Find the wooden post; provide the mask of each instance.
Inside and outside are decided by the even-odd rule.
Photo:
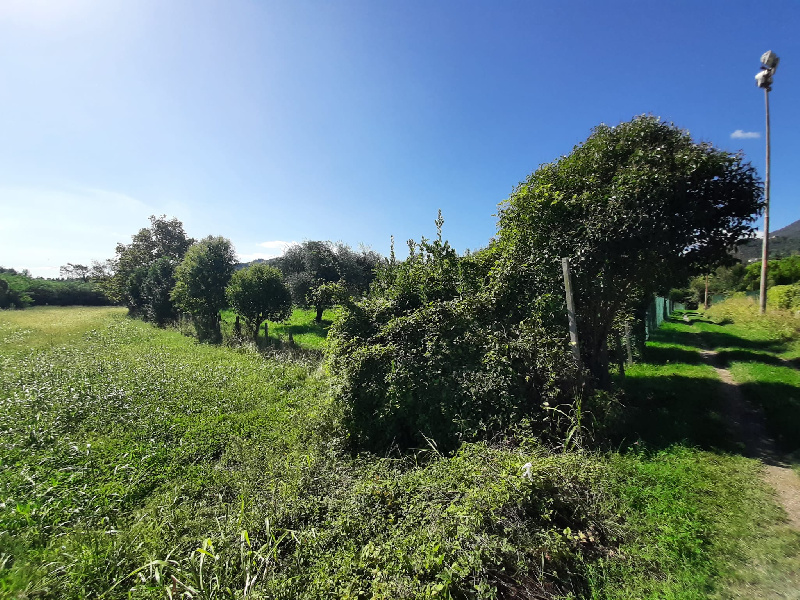
[[[562,260],[562,267],[565,285],[567,312],[569,321],[570,343],[573,355],[578,368],[582,370],[582,364],[581,360],[576,316],[574,307],[573,290],[569,261],[565,256]]]
[[[704,309],[708,310],[709,306],[709,276],[710,275],[706,274],[705,281],[705,292]]]

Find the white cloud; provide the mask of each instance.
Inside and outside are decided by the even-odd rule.
[[[733,132],[730,137],[733,139],[747,139],[760,138],[761,134],[758,132],[748,132],[740,129]]]

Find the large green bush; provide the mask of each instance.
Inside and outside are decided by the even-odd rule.
[[[369,296],[363,302],[347,304],[329,334],[328,367],[338,382],[338,397],[345,410],[347,424],[355,446],[383,452],[390,447],[404,448],[425,446],[433,441],[440,449],[453,449],[460,441],[486,437],[526,418],[542,424],[549,408],[565,401],[574,370],[570,365],[566,342],[537,309],[519,323],[508,323],[497,315],[491,295],[483,288],[484,257],[460,257],[439,235],[439,240],[410,243],[410,257],[402,263],[387,266],[380,272]],[[547,302],[545,297],[538,307],[543,309]]]

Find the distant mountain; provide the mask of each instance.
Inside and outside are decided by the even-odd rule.
[[[800,219],[789,225],[770,233],[770,238],[769,253],[771,258],[800,254]],[[741,245],[735,255],[738,258],[745,264],[761,258],[762,246],[762,241],[759,239],[753,239]]]

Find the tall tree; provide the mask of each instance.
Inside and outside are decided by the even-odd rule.
[[[174,218],[168,219],[163,215],[159,217],[150,216],[150,228],[143,228],[133,236],[130,244],[117,243],[116,254],[112,264],[104,270],[113,272],[112,276],[100,284],[109,298],[126,305],[133,314],[141,311],[141,291],[140,286],[144,278],[134,273],[139,269],[148,270],[153,263],[160,258],[165,257],[171,260],[173,264],[178,264],[195,240],[187,237],[180,221]]]
[[[85,282],[88,281],[90,274],[90,268],[87,266],[79,264],[68,263],[60,267],[60,276],[64,279],[78,279]]]
[[[501,205],[498,227],[499,261],[494,270],[501,313],[521,321],[533,303],[548,294],[554,301],[560,297],[560,258],[569,257],[573,268],[582,359],[600,386],[608,386],[608,340],[615,318],[637,306],[657,291],[666,290],[692,273],[699,273],[726,261],[730,249],[740,240],[751,235],[754,218],[762,208],[762,187],[753,167],[739,155],[731,154],[706,143],[694,143],[688,133],[653,116],[642,116],[614,127],[599,125],[585,142],[575,147],[570,154],[541,167],[516,188],[510,198]]]
[[[263,264],[254,264],[233,274],[231,281],[226,290],[226,296],[230,305],[237,314],[243,318],[255,341],[258,339],[258,334],[261,324],[266,321],[281,321],[291,316],[292,302],[290,291],[284,282],[281,272],[276,268]],[[265,327],[265,338],[269,330]]]
[[[178,308],[192,315],[200,339],[215,342],[222,340],[219,325],[219,313],[226,305],[225,290],[233,274],[236,261],[235,251],[230,241],[223,237],[209,236],[190,247],[175,272],[176,283],[171,295],[172,300]]]

